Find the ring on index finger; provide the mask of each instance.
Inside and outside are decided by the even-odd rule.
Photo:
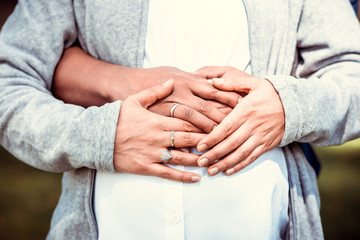
[[[174,117],[174,111],[176,107],[180,105],[181,104],[176,103],[171,107],[170,112],[170,116],[173,117]]]

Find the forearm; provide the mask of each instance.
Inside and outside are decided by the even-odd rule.
[[[79,47],[72,47],[64,51],[62,58],[57,66],[54,77],[53,92],[56,97],[66,102],[86,107],[93,106],[100,106],[106,103],[125,99],[131,95],[164,82],[170,78],[174,68],[158,69],[144,69],[127,67],[114,64],[97,59],[91,56]]]
[[[73,47],[64,51],[62,58],[57,67],[54,75],[53,92],[56,97],[66,102],[86,107],[93,106],[100,106],[112,100],[110,96],[109,90],[112,80],[115,79],[121,70],[126,71],[127,68],[102,61],[92,57],[85,52],[79,47]]]
[[[340,144],[360,136],[359,106],[360,98],[360,38],[359,23],[355,17],[348,2],[344,1],[335,1],[327,9],[319,8],[323,2],[316,0],[306,1],[303,11],[301,23],[298,28],[298,52],[300,59],[293,76],[267,76],[279,93],[285,112],[285,133],[281,145],[285,145],[294,141],[307,142],[318,145],[329,145]],[[312,9],[318,9],[316,13]]]

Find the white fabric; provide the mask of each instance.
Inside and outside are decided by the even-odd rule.
[[[213,177],[206,175],[207,168],[175,166],[170,166],[182,170],[195,172],[203,178],[197,184],[184,184],[149,176],[141,176],[124,173],[97,173],[95,187],[95,210],[99,231],[99,239],[248,239],[279,239],[283,234],[287,224],[288,196],[287,172],[283,153],[280,147],[264,154],[252,164],[242,171],[232,176],[221,173]],[[246,13],[242,1],[230,0],[151,0],[150,4],[146,43],[146,52],[144,67],[152,67],[165,65],[178,67],[183,70],[192,71],[207,65],[229,65],[243,70],[250,62]]]

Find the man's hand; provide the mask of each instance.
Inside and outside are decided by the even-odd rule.
[[[257,78],[239,70],[227,67],[206,67],[196,72],[207,78],[213,78],[213,84],[216,88],[227,91],[233,91],[247,94],[239,102],[230,114],[226,116],[222,122],[208,135],[199,142],[197,147],[199,151],[209,150],[198,159],[198,166],[209,166],[208,173],[213,176],[219,172],[224,171],[229,175],[236,173],[251,163],[262,154],[277,146],[280,142],[284,133],[284,113],[281,101],[276,91],[270,82],[265,79]]]

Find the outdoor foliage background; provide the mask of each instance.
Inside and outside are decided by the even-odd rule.
[[[52,213],[57,203],[61,190],[61,174],[48,173],[30,167],[16,159],[0,146],[0,239],[4,240],[27,239],[45,239],[48,230]],[[315,148],[321,160],[323,168],[318,181],[321,197],[321,211],[324,230],[326,239],[360,239],[360,140],[356,140],[339,147]],[[0,7],[0,27],[11,12],[16,4],[16,0],[1,0]]]

